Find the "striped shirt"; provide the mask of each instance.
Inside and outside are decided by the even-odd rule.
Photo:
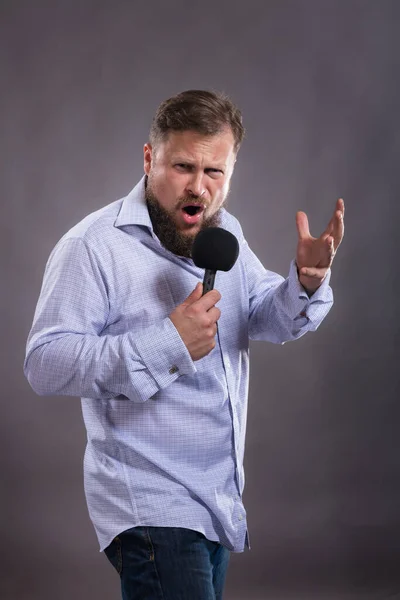
[[[237,220],[223,209],[221,226],[238,237],[240,250],[238,260],[230,272],[217,272],[215,286],[222,295],[216,345],[210,354],[194,362],[168,315],[187,297],[205,274],[189,259],[180,257],[163,248],[154,233],[145,200],[144,177],[128,195],[89,215],[63,236],[52,251],[46,266],[42,287],[28,341],[24,370],[32,388],[40,395],[80,396],[87,434],[87,443],[84,460],[84,482],[88,508],[102,550],[122,531],[135,526],[185,527],[203,533],[209,540],[218,541],[232,551],[241,552],[248,543],[246,514],[242,499],[244,480],[243,464],[249,375],[249,339],[283,343],[316,329],[331,307],[333,299],[328,277],[310,299],[298,280],[296,265],[292,262],[287,280],[264,268],[247,244]]]

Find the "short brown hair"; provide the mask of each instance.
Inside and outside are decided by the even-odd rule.
[[[158,108],[153,120],[150,131],[150,142],[154,147],[159,141],[164,141],[170,131],[183,131],[192,130],[207,136],[216,135],[228,127],[231,129],[234,139],[234,149],[237,154],[245,132],[242,122],[241,112],[225,94],[201,90],[187,90],[164,101]]]

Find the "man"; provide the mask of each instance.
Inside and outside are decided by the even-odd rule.
[[[85,489],[89,510],[101,547],[120,575],[123,600],[221,600],[230,551],[243,552],[247,539],[246,513],[241,501],[244,483],[243,460],[247,405],[249,338],[284,343],[316,329],[333,304],[329,284],[331,262],[343,236],[344,201],[339,200],[325,232],[317,239],[310,236],[306,214],[297,213],[298,248],[287,279],[264,269],[245,241],[238,221],[223,208],[244,130],[239,110],[223,95],[202,91],[187,91],[163,102],[156,113],[144,151],[144,177],[129,195],[86,217],[59,241],[49,259],[27,347],[25,374],[38,394],[81,396],[88,440],[84,463]],[[203,272],[191,261],[192,240],[201,229],[217,225],[232,232],[239,240],[239,258],[231,271],[217,273],[216,289],[202,295]]]

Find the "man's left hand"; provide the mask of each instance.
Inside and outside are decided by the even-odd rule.
[[[344,232],[344,203],[342,199],[338,199],[334,213],[327,227],[319,238],[314,238],[310,234],[307,215],[303,212],[297,212],[296,217],[296,223],[299,237],[297,247],[296,260],[298,271],[299,281],[309,294],[314,293],[322,283],[326,275],[328,270],[331,266],[336,252],[343,238]]]

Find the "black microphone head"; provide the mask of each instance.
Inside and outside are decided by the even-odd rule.
[[[196,266],[205,269],[213,271],[229,271],[235,263],[239,254],[239,246],[237,238],[227,230],[217,227],[209,227],[199,232],[194,240],[192,250],[192,258]]]

